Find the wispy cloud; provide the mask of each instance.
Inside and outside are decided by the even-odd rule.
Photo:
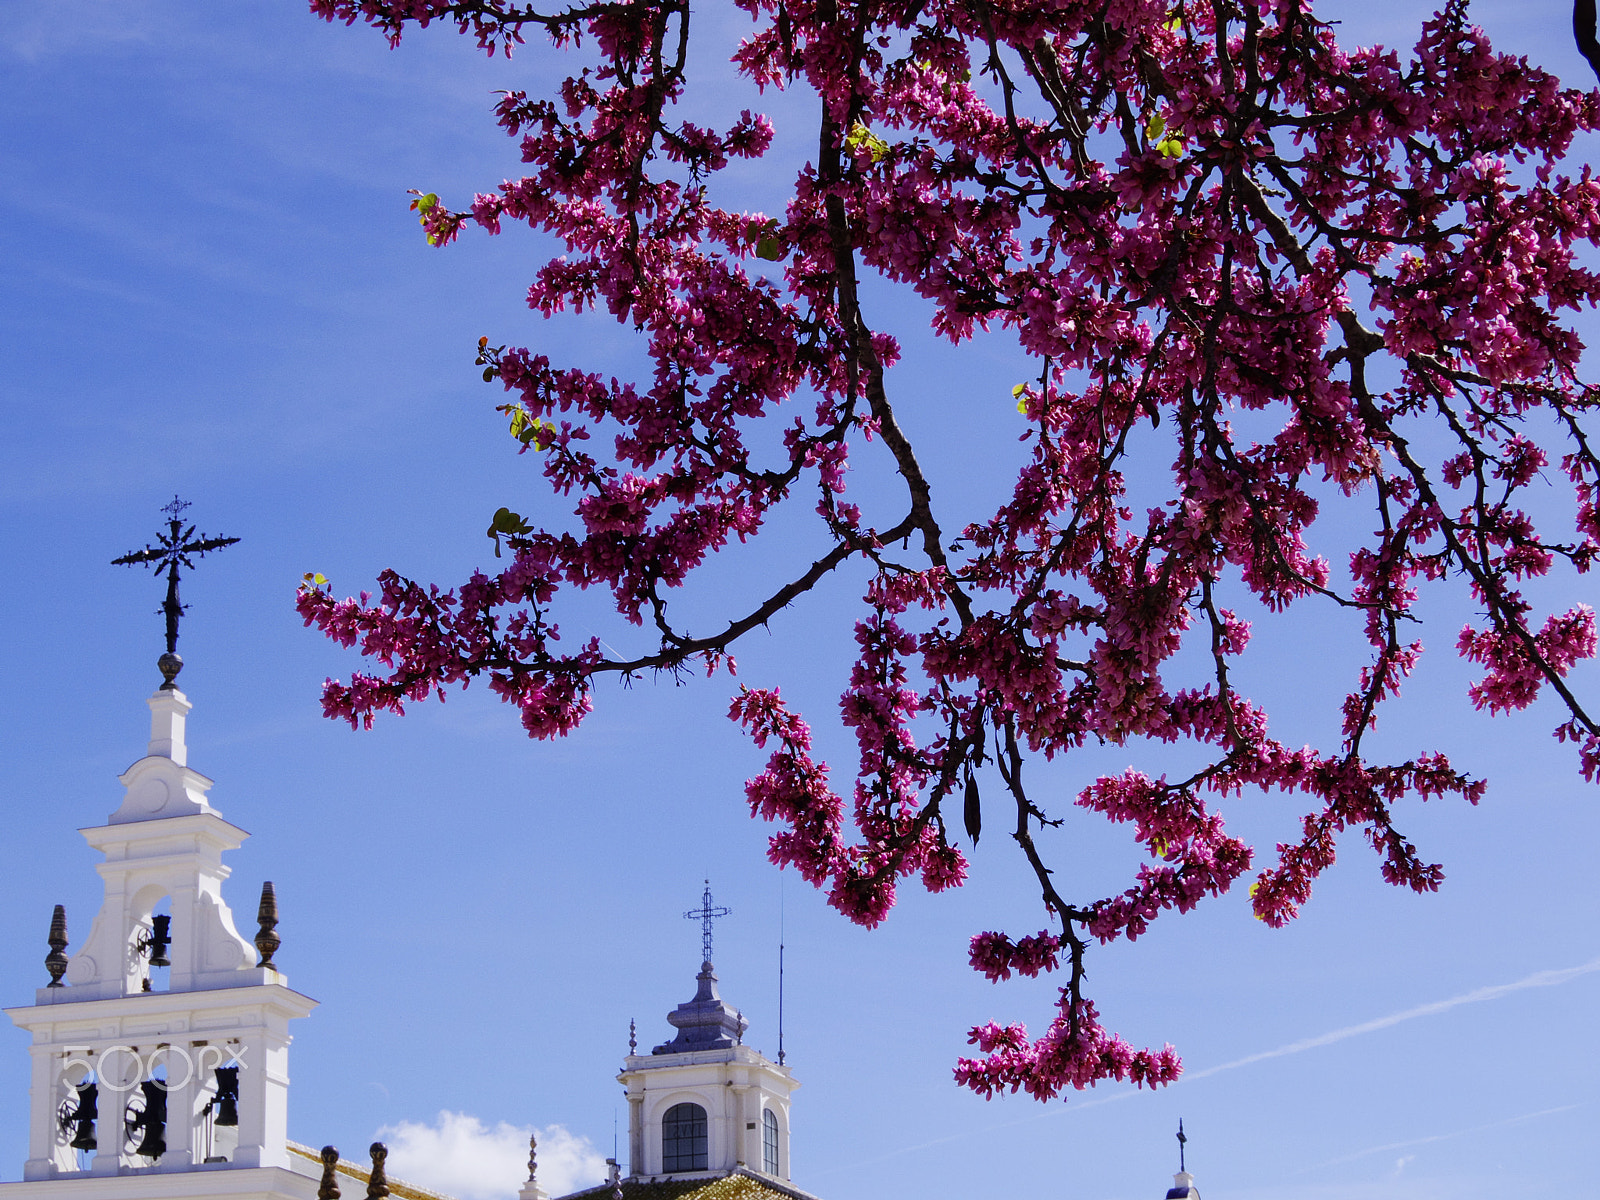
[[[1340,1165],[1373,1155],[1418,1147],[1505,1127],[1572,1110],[1580,1106],[1570,1104],[1540,1110],[1493,1122],[1424,1137],[1378,1145],[1314,1164],[1295,1172],[1291,1176],[1308,1174],[1331,1166]],[[1405,1155],[1397,1161],[1397,1171],[1414,1159],[1415,1155]]]
[[[529,1134],[538,1134],[538,1182],[548,1194],[559,1196],[603,1181],[606,1170],[604,1156],[587,1140],[558,1125],[536,1129],[501,1122],[491,1127],[470,1114],[442,1111],[433,1123],[405,1121],[381,1128],[376,1135],[390,1148],[386,1167],[394,1177],[464,1200],[510,1200],[526,1180]]]
[[[1417,1006],[1333,1031],[1197,1071],[1186,1071],[1181,1082],[1192,1082],[1217,1074],[1272,1059],[1292,1055],[1391,1027],[1418,1018],[1437,1015],[1461,1006],[1493,1000],[1528,989],[1555,986],[1600,970],[1600,957],[1578,966],[1537,972],[1515,982],[1482,987],[1453,997]]]

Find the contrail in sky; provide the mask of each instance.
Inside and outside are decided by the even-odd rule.
[[[1530,988],[1555,986],[1600,970],[1600,957],[1581,965],[1563,969],[1540,971],[1512,983],[1487,986],[1453,997],[1425,1004],[1248,1056],[1195,1072],[1185,1072],[1179,1082],[1190,1082],[1266,1060],[1291,1055],[1390,1027],[1415,1018],[1435,1015],[1463,1005],[1492,1000]]]

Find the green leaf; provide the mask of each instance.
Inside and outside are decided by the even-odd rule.
[[[886,156],[889,150],[889,144],[873,133],[862,123],[857,121],[851,128],[845,139],[845,146],[852,151],[864,146],[870,153],[873,161],[877,162]]]
[[[785,255],[784,247],[777,237],[770,235],[765,235],[758,239],[755,251],[756,257],[769,261],[781,261]]]
[[[495,544],[495,557],[501,557],[500,535],[526,534],[532,531],[532,527],[518,514],[503,506],[496,510],[486,534]]]
[[[1153,141],[1159,138],[1165,129],[1165,119],[1160,113],[1156,113],[1150,119],[1146,127],[1146,135],[1149,140]]]
[[[1012,392],[1013,399],[1021,397],[1027,386],[1025,383],[1019,383],[1013,387]]]

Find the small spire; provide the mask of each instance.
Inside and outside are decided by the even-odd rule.
[[[369,1148],[371,1160],[371,1169],[366,1191],[367,1200],[381,1200],[391,1194],[387,1182],[385,1170],[385,1163],[388,1151],[384,1143],[374,1141]]]
[[[630,1017],[629,1052],[630,1056],[635,1055],[637,1050],[636,1029],[636,1021]]]
[[[531,1184],[536,1182],[536,1155],[537,1145],[536,1134],[530,1133],[529,1145],[528,1168],[529,1173],[527,1182]]]
[[[51,979],[48,987],[55,988],[64,986],[60,981],[68,966],[68,959],[65,953],[68,942],[64,905],[55,905],[49,932],[48,943],[51,949],[45,960]]]
[[[1199,1200],[1201,1194],[1194,1186],[1194,1178],[1187,1170],[1185,1160],[1185,1149],[1187,1140],[1181,1117],[1176,1136],[1179,1144],[1180,1158],[1180,1170],[1174,1177],[1174,1185],[1166,1194],[1166,1200]]]
[[[278,922],[278,914],[274,886],[270,880],[263,883],[258,913],[259,930],[254,940],[261,958],[256,966],[277,969],[272,958],[281,945],[281,940],[275,932]]]
[[[339,1155],[335,1147],[329,1145],[322,1148],[320,1155],[323,1168],[316,1200],[340,1200],[341,1193],[335,1175]]]

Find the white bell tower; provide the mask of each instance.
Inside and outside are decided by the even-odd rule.
[[[742,1043],[747,1021],[719,997],[711,955],[711,920],[729,910],[713,908],[708,883],[700,909],[683,915],[703,920],[703,960],[695,996],[666,1016],[678,1035],[644,1055],[637,1054],[634,1038],[618,1079],[626,1088],[629,1110],[630,1182],[641,1182],[669,1178],[713,1178],[740,1171],[786,1183],[790,1178],[790,1095],[799,1085],[788,1068]]]
[[[317,1002],[292,990],[271,959],[278,946],[276,904],[270,883],[264,887],[255,944],[238,932],[221,890],[231,871],[221,859],[249,835],[223,819],[205,796],[213,781],[188,766],[184,724],[192,705],[170,678],[148,701],[152,719],[148,752],[120,776],[126,796],[104,825],[81,830],[88,844],[103,855],[104,901],[81,948],[68,960],[65,916],[58,907],[51,929],[50,984],[38,990],[34,1005],[4,1010],[32,1039],[30,1130],[23,1182],[0,1184],[0,1200],[252,1197],[256,1200],[310,1200],[315,1186],[290,1168],[287,1131],[289,1021],[309,1014]]]

